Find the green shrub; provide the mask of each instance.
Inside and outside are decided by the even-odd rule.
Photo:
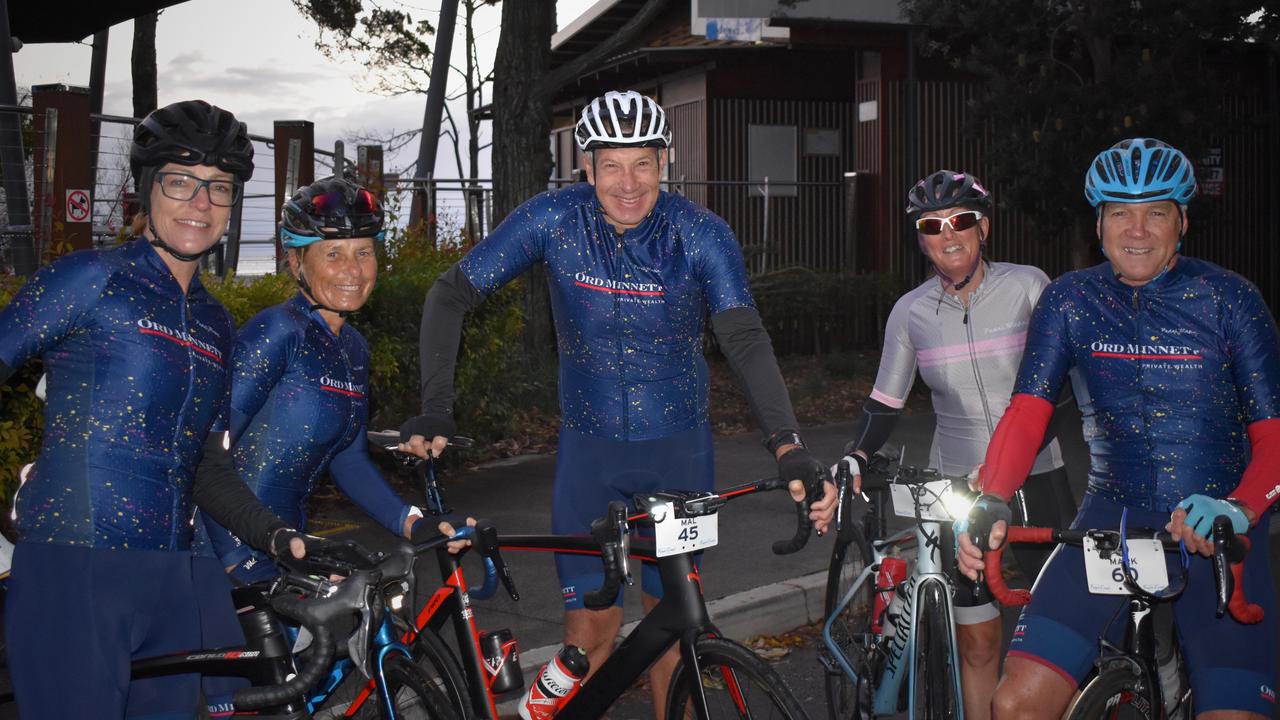
[[[751,277],[752,291],[764,323],[779,354],[821,355],[836,352],[879,348],[879,340],[889,311],[902,290],[900,277],[887,273],[869,274],[821,273],[802,267],[790,267]]]
[[[0,385],[0,509],[10,506],[13,490],[17,487],[20,468],[35,459],[38,452],[43,420],[40,402],[33,392],[41,373],[40,362],[36,361],[24,365],[5,383]],[[6,306],[21,284],[22,280],[14,277],[0,276],[0,307]]]
[[[288,274],[272,274],[250,279],[239,279],[229,272],[226,277],[221,279],[207,274],[202,275],[202,282],[208,291],[226,307],[231,314],[237,326],[241,325],[254,315],[264,309],[285,301],[298,291],[296,283]]]
[[[388,247],[388,259],[371,299],[352,320],[370,343],[375,406],[370,420],[373,427],[395,428],[406,418],[419,413],[419,381],[418,345],[422,305],[428,290],[438,277],[465,254],[458,246],[439,248],[428,242],[426,232],[410,231],[393,238]],[[508,434],[520,413],[536,400],[551,378],[529,377],[523,362],[521,286],[519,280],[489,297],[464,323],[455,382],[456,393],[455,413],[461,431],[485,443]]]

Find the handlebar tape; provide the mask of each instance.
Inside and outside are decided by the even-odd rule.
[[[1007,587],[1002,574],[1001,561],[1004,550],[1012,542],[1027,542],[1046,543],[1053,542],[1053,530],[1049,528],[1033,528],[1009,526],[1005,540],[998,549],[986,551],[984,558],[984,577],[991,594],[1004,606],[1008,607],[1026,605],[1031,601],[1031,593],[1026,590],[1014,590]]]
[[[307,666],[297,675],[281,684],[267,687],[241,689],[234,692],[233,700],[236,710],[252,710],[281,705],[302,697],[306,691],[315,686],[323,676],[329,672],[335,649],[335,643],[329,630],[323,626],[309,628],[313,634],[312,655],[308,660]],[[297,602],[306,602],[295,598],[278,598],[277,603],[281,600],[293,600]]]
[[[795,502],[797,514],[797,528],[794,536],[788,539],[774,542],[772,546],[772,553],[779,555],[792,554],[803,548],[807,543],[812,530],[813,524],[808,515],[809,502],[807,497],[805,501]]]

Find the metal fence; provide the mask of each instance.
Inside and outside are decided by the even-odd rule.
[[[790,266],[802,266],[821,271],[839,271],[847,258],[838,239],[844,236],[845,196],[843,182],[790,182],[716,181],[680,179],[663,180],[662,189],[693,199],[706,198],[706,205],[722,217],[737,234],[752,272],[764,272]],[[387,183],[389,207],[397,214],[410,206],[412,192],[425,189],[427,200],[425,216],[434,226],[439,241],[458,242],[465,246],[480,241],[494,229],[491,179],[393,178]],[[580,181],[569,178],[548,179],[548,190]],[[832,239],[825,243],[815,241],[818,237]]]

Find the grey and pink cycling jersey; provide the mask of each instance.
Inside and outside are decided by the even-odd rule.
[[[937,279],[932,277],[897,300],[886,325],[882,355],[871,399],[897,410],[903,407],[918,372],[930,389],[936,424],[928,464],[947,474],[966,474],[983,461],[988,443],[1011,398],[1032,312],[1049,278],[1037,267],[995,262],[987,264],[981,284],[969,297],[967,308],[957,297],[945,293]],[[1063,466],[1056,438],[1038,456],[1032,473],[1042,473]]]

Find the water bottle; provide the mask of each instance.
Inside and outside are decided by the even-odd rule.
[[[567,645],[542,668],[519,704],[518,713],[523,720],[548,720],[554,717],[560,708],[572,697],[589,668],[589,661],[585,651],[576,646]]]
[[[519,662],[519,653],[518,646],[510,630],[505,628],[482,634],[480,641],[489,690],[494,694],[501,694],[522,688],[524,683],[522,671]]]
[[[893,605],[897,587],[905,580],[907,568],[905,561],[895,556],[889,556],[882,559],[880,566],[875,588],[873,612],[871,625],[873,633],[880,634],[883,630],[884,616],[886,609]]]

